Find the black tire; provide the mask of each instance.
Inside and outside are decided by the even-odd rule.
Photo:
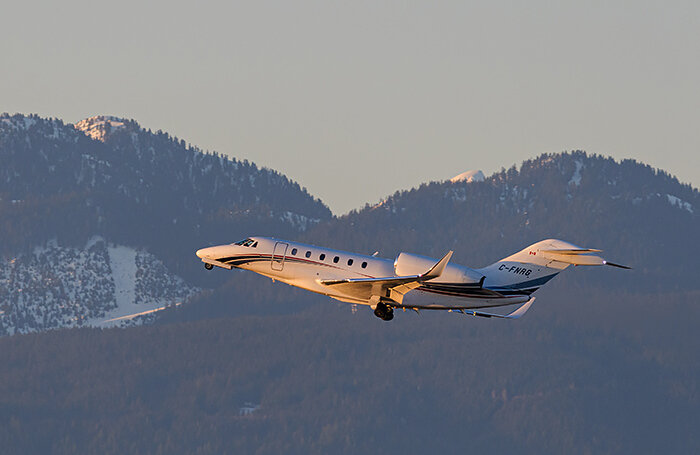
[[[382,319],[385,321],[391,321],[394,317],[394,313],[392,308],[387,308],[387,310]]]
[[[375,308],[374,312],[375,316],[381,319],[384,319],[385,315],[384,309],[383,306],[379,306],[379,305]]]
[[[376,307],[374,311],[375,316],[385,321],[389,321],[393,319],[394,315],[393,313],[393,309],[385,304],[379,303]]]
[[[211,270],[213,269],[213,265],[209,263],[204,263],[204,266],[206,270]]]

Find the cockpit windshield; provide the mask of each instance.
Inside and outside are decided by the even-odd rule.
[[[258,242],[253,239],[249,238],[242,240],[233,244],[234,245],[249,247],[253,247],[253,248],[257,247]]]

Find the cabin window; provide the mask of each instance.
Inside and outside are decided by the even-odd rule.
[[[337,256],[335,256],[333,260],[334,263],[338,263],[340,258]]]
[[[254,248],[256,248],[258,244],[257,240],[252,246]]]
[[[367,262],[363,262],[361,265],[361,266],[363,269],[367,267]]]
[[[307,251],[305,254],[306,259],[307,258],[310,258],[311,254],[311,251]]]
[[[293,248],[291,252],[292,255],[296,255],[298,250],[295,248]]]
[[[319,259],[322,261],[324,261],[326,256],[325,254],[320,254]]]
[[[352,266],[353,262],[353,259],[348,259],[347,264],[348,266]]]

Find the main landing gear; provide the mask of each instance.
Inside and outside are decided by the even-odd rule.
[[[211,270],[213,269],[213,265],[209,263],[204,263],[204,266],[206,270]]]
[[[374,310],[374,315],[385,321],[389,321],[393,319],[394,315],[392,308],[381,302],[379,302]]]

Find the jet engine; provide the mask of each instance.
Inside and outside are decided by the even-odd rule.
[[[394,269],[397,276],[404,276],[419,275],[424,273],[434,266],[438,260],[433,258],[423,256],[410,253],[402,252],[397,257],[394,263]],[[431,280],[432,283],[457,283],[480,284],[483,275],[470,268],[458,265],[448,264],[440,277]]]

